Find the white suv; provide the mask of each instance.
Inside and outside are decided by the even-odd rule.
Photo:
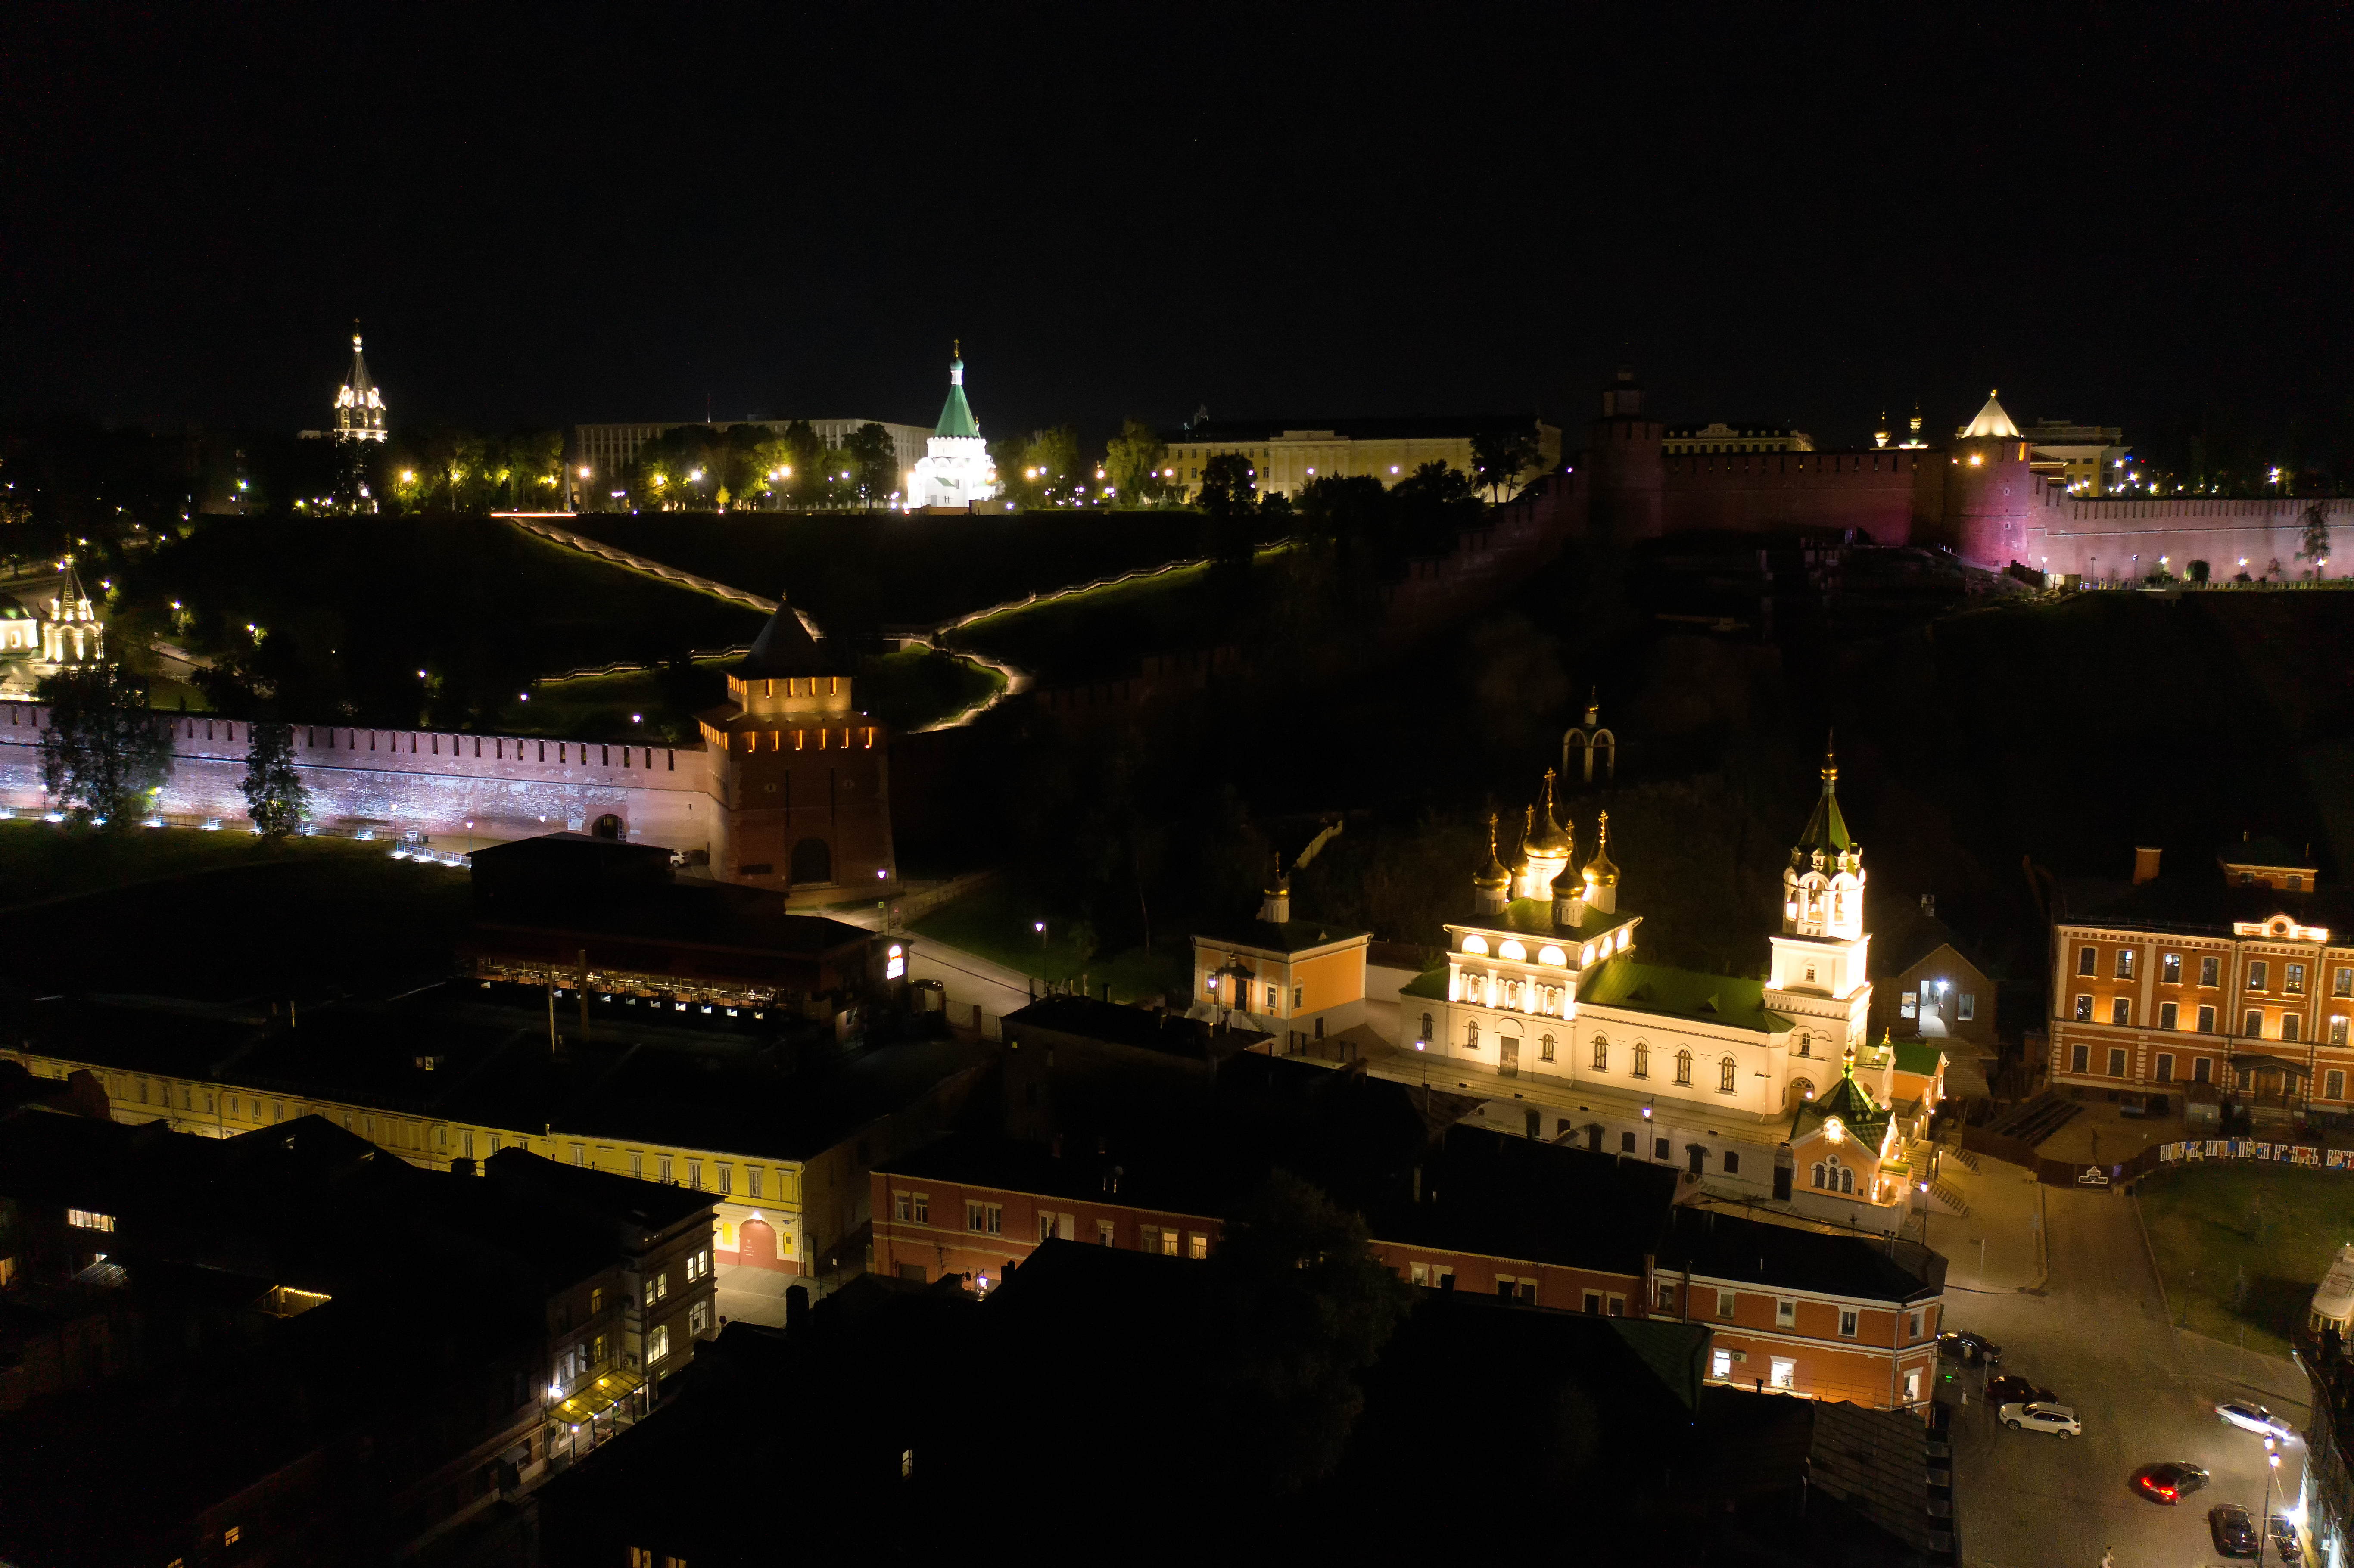
[[[2081,1434],[2081,1424],[2075,1413],[2069,1407],[2053,1403],[2034,1402],[2004,1404],[1997,1412],[2003,1425],[2013,1430],[2029,1429],[2051,1434],[2063,1440]]]

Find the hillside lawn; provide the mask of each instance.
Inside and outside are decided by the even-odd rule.
[[[2156,1171],[2139,1182],[2137,1201],[2177,1324],[2228,1343],[2238,1343],[2243,1330],[2247,1347],[2277,1357],[2287,1355],[2291,1337],[2309,1307],[2312,1294],[2341,1245],[2354,1239],[2354,1173],[2317,1169],[2219,1160]]]
[[[1189,933],[1159,934],[1150,949],[1140,944],[1112,954],[1098,950],[1092,932],[1081,922],[1060,916],[1008,882],[991,883],[909,923],[916,934],[974,954],[1037,980],[1076,987],[1083,981],[1093,995],[1119,1002],[1135,1002],[1187,986],[1191,967]],[[1034,927],[1043,918],[1049,927],[1043,938]]]

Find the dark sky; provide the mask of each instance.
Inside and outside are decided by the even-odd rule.
[[[1793,419],[1827,442],[1861,441],[1883,404],[1949,430],[1996,385],[2013,414],[2146,424],[2214,402],[2319,412],[2349,395],[2349,14],[2344,6],[1881,7],[1006,5],[547,8],[377,5],[10,7],[0,22],[0,406],[79,408],[111,421],[316,424],[341,374],[354,315],[398,422],[540,423],[702,416],[935,418],[950,338],[962,336],[984,432],[1142,417],[1537,408],[1583,422],[1600,375],[1629,354],[1666,417]]]

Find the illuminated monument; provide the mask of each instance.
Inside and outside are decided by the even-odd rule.
[[[380,394],[371,379],[362,354],[362,336],[355,331],[352,337],[354,355],[350,370],[335,398],[335,426],[331,434],[340,440],[381,441],[387,440],[387,411]]]
[[[963,367],[960,344],[950,362],[950,390],[935,431],[927,443],[927,455],[917,462],[908,476],[907,503],[910,506],[963,507],[991,499],[1000,493],[996,474],[963,389]]]

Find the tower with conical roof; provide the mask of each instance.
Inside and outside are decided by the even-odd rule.
[[[1998,570],[2013,562],[2024,561],[2030,553],[2028,530],[2036,502],[2037,481],[2030,467],[2031,450],[2026,439],[1993,390],[1975,418],[1958,429],[1950,453],[1946,514],[1952,549],[1968,562]]]
[[[1808,1056],[1830,1054],[1864,1040],[1871,992],[1868,937],[1863,921],[1866,880],[1861,846],[1849,831],[1836,791],[1839,772],[1834,750],[1828,738],[1818,799],[1785,866],[1779,930],[1771,937],[1772,962],[1765,1005],[1794,1018],[1793,1039],[1807,1038]]]
[[[346,378],[336,395],[334,439],[345,440],[384,441],[388,439],[386,407],[365,363],[362,335],[355,330],[352,336],[353,358]]]
[[[61,574],[57,592],[48,600],[48,612],[41,624],[41,652],[33,668],[35,674],[48,674],[61,669],[102,662],[104,659],[103,628],[70,556],[61,563]]]
[[[927,453],[907,475],[907,497],[909,506],[968,507],[997,496],[1001,488],[963,387],[964,366],[960,342],[952,346],[949,391],[933,434],[927,441]]]

